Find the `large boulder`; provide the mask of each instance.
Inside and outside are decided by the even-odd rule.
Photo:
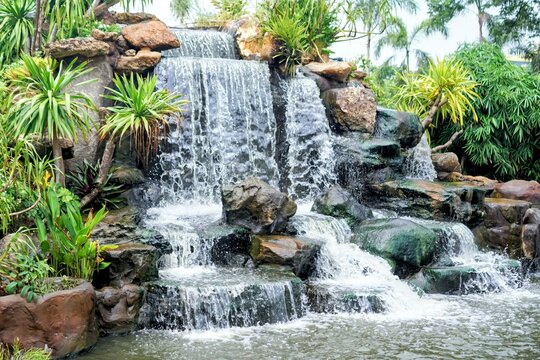
[[[138,322],[139,311],[141,307],[144,293],[144,289],[135,285],[126,285],[121,288],[106,287],[96,291],[97,299],[97,312],[99,328],[102,334],[121,334],[136,330]]]
[[[522,244],[522,226],[517,224],[510,224],[496,227],[487,227],[483,225],[478,226],[473,229],[473,232],[478,243],[482,247],[506,252],[511,258],[519,258],[523,257]]]
[[[241,58],[246,60],[273,61],[279,47],[275,39],[268,33],[263,32],[259,22],[255,17],[247,15],[240,18],[232,27],[236,29],[235,34],[236,42]]]
[[[52,57],[57,59],[61,59],[69,57],[90,58],[107,55],[110,50],[110,45],[106,42],[95,39],[91,37],[87,37],[85,38],[76,38],[64,39],[50,43],[45,46],[45,52]]]
[[[368,220],[360,225],[353,228],[354,235],[351,241],[357,244],[362,248],[377,255],[383,256],[396,264],[395,271],[397,275],[403,277],[415,272],[421,267],[430,264],[435,258],[435,253],[437,241],[437,235],[433,230],[406,219],[396,218],[390,219]]]
[[[174,33],[170,31],[166,24],[160,21],[154,20],[149,21],[126,26],[122,30],[122,36],[126,39],[128,43],[136,49],[140,49],[147,48],[151,50],[158,51],[176,48],[180,47],[180,42]]]
[[[376,119],[375,136],[389,140],[393,140],[398,142],[402,149],[409,149],[415,147],[420,141],[424,132],[422,125],[418,116],[414,114],[405,112],[381,108],[377,108]]]
[[[529,208],[526,212],[523,218],[523,223],[521,239],[522,239],[522,249],[524,257],[528,259],[540,258],[540,209],[536,208]]]
[[[152,14],[139,12],[140,13],[121,12],[117,13],[112,11],[111,15],[116,23],[129,25],[136,24],[148,21],[155,21],[160,20],[156,16]]]
[[[455,153],[449,152],[444,153],[435,153],[431,156],[434,167],[437,172],[448,173],[456,172],[461,173],[461,167],[459,159]]]
[[[152,51],[146,49],[142,49],[135,54],[135,56],[129,56],[123,55],[118,58],[115,64],[115,68],[117,72],[124,73],[136,72],[137,73],[142,73],[154,68],[161,60],[162,56],[160,52]]]
[[[42,297],[36,302],[29,302],[19,295],[13,295],[0,297],[0,343],[9,345],[18,341],[22,348],[43,348],[47,346],[52,352],[52,357],[59,358],[78,353],[95,345],[98,338],[98,331],[95,316],[95,303],[96,297],[94,289],[90,283],[86,282],[73,289],[55,292]]]
[[[329,79],[335,80],[342,83],[346,82],[352,70],[352,65],[347,62],[335,62],[330,62],[324,63],[316,62],[312,62],[304,66],[308,70],[316,74]]]
[[[533,204],[540,204],[540,184],[535,181],[516,180],[512,180],[505,183],[501,183],[496,185],[493,197],[499,198],[503,198],[521,200],[527,201]]]
[[[372,217],[373,215],[371,210],[357,201],[349,192],[338,185],[336,185],[328,190],[320,197],[315,200],[312,210],[321,214],[336,217],[345,218],[354,221],[360,222]]]
[[[484,226],[491,227],[506,226],[512,224],[521,225],[526,212],[531,206],[531,204],[525,201],[499,198],[486,198],[484,204],[485,215],[484,218]]]
[[[352,87],[348,88],[340,88],[327,90],[322,95],[323,101],[326,107],[327,112],[334,128],[341,131],[356,131],[372,135],[374,130],[376,117],[376,100],[372,91],[364,87]]]
[[[280,192],[260,179],[251,177],[236,185],[224,187],[222,191],[223,217],[225,222],[232,225],[239,225],[249,229],[254,233],[264,233],[268,234],[279,231],[285,227],[288,219],[296,213],[297,207],[296,203],[285,194]]]
[[[292,266],[294,274],[302,279],[306,279],[315,272],[315,262],[320,249],[320,244],[311,239],[279,235],[252,235],[251,256],[256,265],[263,264],[271,264]]]

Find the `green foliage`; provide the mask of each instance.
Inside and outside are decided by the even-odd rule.
[[[474,90],[477,84],[473,81],[469,72],[459,60],[446,58],[435,62],[431,62],[427,73],[423,74],[409,73],[399,74],[400,85],[393,99],[394,102],[400,110],[416,113],[423,118],[435,115],[430,113],[435,105],[438,117],[449,120],[462,126],[467,115],[471,113],[471,118],[477,121],[477,117],[472,102],[478,96]]]
[[[247,1],[245,0],[211,0],[212,5],[217,9],[218,9],[218,13],[215,20],[221,21],[225,21],[237,19],[246,13]]]
[[[70,187],[79,198],[82,198],[90,193],[97,185],[98,176],[101,165],[99,161],[94,165],[84,160],[83,164],[79,165],[74,173],[67,175]],[[109,173],[102,184],[100,184],[101,190],[100,194],[90,203],[89,207],[96,209],[104,206],[108,208],[118,208],[124,203],[124,199],[119,197],[124,190],[122,185],[115,185],[110,182],[112,174]]]
[[[38,209],[39,214],[36,218],[37,232],[42,252],[49,254],[51,265],[59,274],[84,279],[91,279],[95,271],[109,266],[101,257],[101,252],[115,247],[106,245],[100,246],[98,242],[91,240],[91,233],[94,228],[107,214],[104,207],[95,214],[90,212],[84,221],[80,211],[80,205],[75,196],[68,190],[52,183],[45,191],[43,202]]]
[[[45,67],[30,56],[23,55],[22,60],[30,76],[13,80],[13,84],[17,89],[18,94],[14,98],[15,102],[7,123],[13,130],[16,136],[35,134],[46,136],[52,141],[60,137],[75,140],[77,139],[77,131],[81,130],[83,134],[89,129],[90,119],[87,111],[95,106],[92,101],[87,95],[80,93],[75,93],[69,89],[78,78],[89,71],[86,67],[86,63],[75,66],[75,60],[64,68],[62,64],[58,66],[56,61],[49,61]],[[76,85],[80,87],[89,82],[83,82]]]
[[[0,360],[49,360],[51,357],[49,350],[36,348],[31,348],[21,349],[20,345],[17,340],[13,345],[9,346],[0,343]]]
[[[0,0],[0,65],[9,63],[15,60],[20,54],[26,50],[27,45],[34,33],[34,23],[32,15],[36,8],[34,0]]]
[[[171,0],[170,4],[170,8],[173,14],[178,20],[183,21],[187,18],[189,14],[194,7],[195,5],[195,1],[193,0]]]
[[[540,36],[540,0],[493,0],[493,5],[497,6],[498,10],[496,15],[490,18],[488,25],[491,37],[497,44],[502,45],[508,43],[512,43],[520,45],[530,45],[528,42]]]
[[[111,94],[103,96],[114,102],[114,106],[108,108],[111,115],[107,117],[106,123],[101,129],[102,136],[108,135],[121,138],[129,133],[134,144],[138,160],[144,162],[148,161],[150,153],[157,152],[159,143],[160,134],[165,134],[168,129],[168,117],[177,117],[186,101],[181,99],[181,94],[172,94],[163,89],[156,91],[157,76],[145,77],[131,74],[129,77],[125,75],[113,78],[115,89],[108,89]]]
[[[524,178],[540,180],[540,100],[540,80],[525,70],[508,62],[499,47],[489,44],[463,45],[455,55],[479,85],[476,89],[480,97],[474,101],[473,105],[480,120],[477,124],[470,123],[466,126],[460,143],[466,162],[475,166],[477,171],[483,171],[485,175],[492,176],[504,180],[515,178]],[[454,129],[446,126],[438,141],[443,142]]]
[[[378,103],[381,106],[389,108],[393,108],[397,105],[394,102],[394,97],[396,92],[399,88],[399,77],[397,74],[406,71],[405,66],[395,66],[390,64],[390,59],[389,59],[379,66],[371,66],[366,69],[368,75],[364,81],[365,81],[374,93]]]
[[[45,294],[49,292],[49,286],[45,280],[53,270],[47,263],[47,260],[39,257],[37,249],[30,238],[26,234],[20,233],[16,233],[12,237],[3,254],[0,254],[0,278],[9,281],[5,289],[8,294],[14,294],[18,293],[29,302],[37,300],[39,295]]]
[[[264,3],[259,10],[259,15],[262,19],[262,24],[264,31],[269,33],[283,43],[277,56],[280,63],[284,64],[289,73],[294,73],[295,66],[301,63],[303,57],[319,59],[322,54],[330,54],[329,48],[333,43],[346,36],[346,28],[351,24],[347,21],[342,25],[340,16],[345,14],[345,7],[341,1],[333,0],[276,0],[272,2]]]
[[[65,38],[82,37],[91,37],[93,29],[97,29],[105,32],[109,32],[120,33],[121,29],[119,25],[115,24],[107,25],[100,21],[90,20],[85,23],[79,28],[75,29],[71,29],[72,33],[69,33],[69,29],[65,31]]]

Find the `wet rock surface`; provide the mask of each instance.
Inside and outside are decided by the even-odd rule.
[[[107,287],[100,289],[96,291],[96,303],[99,328],[102,335],[117,334],[121,334],[136,330],[138,322],[139,311],[142,304],[144,293],[144,289],[135,285],[126,285],[121,288]]]
[[[532,204],[540,204],[540,184],[535,181],[516,180],[512,180],[505,183],[498,184],[495,186],[495,190],[493,194],[493,197],[528,201]]]
[[[360,222],[369,218],[373,217],[372,211],[368,208],[357,201],[349,192],[338,185],[331,188],[315,201],[312,210],[321,214],[341,218],[345,218],[354,221]]]
[[[242,182],[237,185],[222,188],[223,218],[226,224],[242,226],[249,229],[254,233],[262,234],[263,233],[270,234],[275,231],[279,231],[285,227],[288,219],[296,213],[297,205],[285,194],[280,192],[261,180],[256,178],[251,177]]]
[[[415,147],[420,141],[424,132],[419,117],[415,114],[386,109],[378,107],[376,113],[376,123],[374,133],[376,137],[397,141],[402,149],[409,149]]]
[[[58,358],[78,353],[91,347],[98,341],[98,331],[95,316],[95,303],[96,295],[94,289],[90,283],[86,282],[73,289],[55,292],[42,297],[36,302],[28,302],[19,295],[12,295],[0,297],[0,341],[4,344],[13,344],[17,339],[23,348],[33,347],[42,348],[46,346],[52,350],[52,356]]]

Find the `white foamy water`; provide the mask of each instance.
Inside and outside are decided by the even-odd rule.
[[[438,177],[431,159],[431,149],[427,137],[427,133],[424,133],[419,144],[412,149],[405,161],[404,171],[407,178],[433,181]]]

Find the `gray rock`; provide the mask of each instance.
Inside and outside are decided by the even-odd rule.
[[[136,330],[138,322],[139,311],[141,307],[144,293],[144,289],[135,285],[126,285],[121,288],[106,287],[96,291],[96,312],[101,334],[107,335],[112,334],[122,334]]]
[[[250,229],[253,233],[262,234],[270,234],[276,231],[279,231],[285,227],[288,219],[296,213],[297,205],[286,194],[282,193],[263,181],[253,177],[251,177],[236,185],[222,188],[223,218],[226,224],[237,225]]]
[[[419,117],[414,114],[381,108],[377,108],[376,122],[374,132],[375,136],[390,140],[398,141],[402,149],[409,149],[415,147],[420,141],[424,132]]]
[[[368,208],[358,202],[349,192],[338,185],[331,188],[315,201],[312,210],[325,215],[344,218],[354,221],[363,221],[369,218],[373,217],[372,211]]]

